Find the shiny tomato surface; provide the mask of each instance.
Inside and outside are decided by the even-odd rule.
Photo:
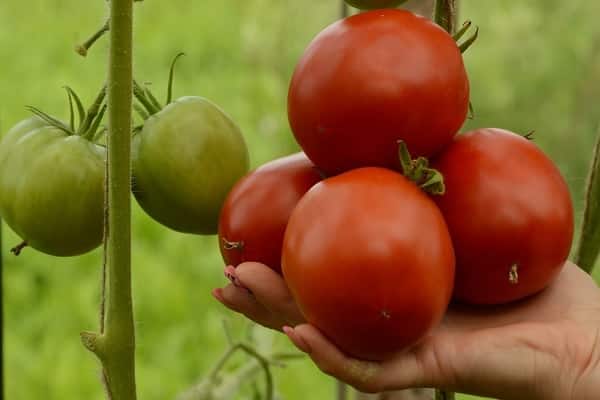
[[[229,265],[235,266],[246,261],[253,261],[263,263],[281,273],[281,251],[284,233],[290,214],[302,196],[315,184],[321,180],[321,176],[312,163],[302,152],[269,162],[250,173],[238,182],[227,196],[221,212],[219,226],[219,245],[224,261]]]
[[[445,176],[446,194],[435,199],[446,220],[452,237],[457,259],[457,271],[454,295],[458,300],[476,304],[500,304],[524,298],[545,288],[559,272],[568,257],[573,237],[573,209],[568,187],[556,166],[534,143],[516,134],[501,129],[480,129],[459,136],[434,162],[434,166]]]
[[[468,111],[469,97],[469,84],[461,53],[452,37],[441,28],[427,19],[404,10],[392,9],[381,9],[358,14],[334,23],[321,32],[310,44],[296,67],[289,89],[288,100],[288,117],[295,137],[309,158],[329,176],[354,168],[365,166],[380,166],[398,168],[398,140],[404,140],[413,156],[431,156],[449,144],[464,122]]]
[[[282,264],[284,277],[305,318],[319,329],[347,354],[363,359],[374,360],[385,359],[417,342],[439,322],[445,311],[451,295],[454,275],[454,255],[448,230],[441,214],[433,201],[416,186],[398,173],[382,168],[371,167],[358,169],[327,179],[316,185],[302,198],[293,212],[286,230],[283,247]]]

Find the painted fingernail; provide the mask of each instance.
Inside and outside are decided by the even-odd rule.
[[[294,329],[294,328],[288,326],[284,326],[282,329],[283,331],[294,344],[294,345],[302,351],[306,353],[310,353],[311,352],[311,348],[310,347],[303,338],[299,335],[297,333]]]
[[[238,288],[241,288],[246,290],[250,293],[252,292],[251,291],[243,285],[237,276],[236,273],[235,267],[234,267],[230,265],[225,267],[224,271],[224,275],[232,282],[232,284]]]

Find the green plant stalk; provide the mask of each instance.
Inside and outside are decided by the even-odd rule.
[[[3,253],[4,249],[3,244],[3,227],[2,220],[0,217],[0,327],[4,327],[4,301],[3,282],[4,284],[3,275],[4,271],[3,258]],[[4,329],[0,329],[0,394],[0,398],[4,398],[4,365]]]
[[[108,87],[108,203],[107,272],[107,305],[104,336],[105,340],[105,356],[103,361],[109,387],[113,396],[111,400],[132,400],[136,399],[135,374],[135,339],[131,285],[131,206],[130,201],[131,159],[132,97],[133,88],[132,57],[132,48],[133,2],[129,0],[112,0],[110,14],[110,41]]]
[[[99,334],[84,332],[82,338],[84,345],[98,356],[103,366],[103,374],[109,400],[136,400],[135,369],[135,340],[131,285],[131,248],[130,244],[131,224],[130,184],[132,109],[133,78],[132,69],[132,40],[133,2],[129,0],[110,0],[110,44],[107,92],[108,96],[108,170],[107,178],[108,226],[106,238],[106,254],[107,280],[105,290],[106,311],[104,318],[103,331]]]
[[[584,214],[579,243],[576,250],[575,263],[581,268],[588,273],[592,273],[600,251],[600,130],[599,130],[588,178],[585,201]]]
[[[456,0],[436,0],[435,2],[433,20],[439,25],[452,35],[454,35],[456,28],[457,13],[456,6]]]
[[[435,0],[434,13],[433,17],[434,21],[443,28],[451,35],[455,35],[457,16],[456,0]],[[436,389],[435,394],[435,400],[455,400],[455,393]]]

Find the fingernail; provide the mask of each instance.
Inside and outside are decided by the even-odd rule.
[[[224,275],[231,281],[234,286],[244,289],[251,293],[250,290],[243,285],[237,276],[236,273],[235,267],[234,267],[230,265],[225,267],[224,271]]]
[[[294,328],[288,326],[284,326],[282,329],[283,331],[294,344],[297,347],[302,351],[306,353],[310,353],[311,352],[311,348],[310,347],[306,342],[294,329]]]
[[[221,288],[216,288],[211,291],[212,296],[217,300],[222,303],[225,301],[223,295],[223,289]]]

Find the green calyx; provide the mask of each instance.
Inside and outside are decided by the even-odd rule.
[[[175,66],[177,61],[180,57],[186,54],[180,51],[174,58],[171,63],[168,80],[166,101],[164,105],[159,102],[147,85],[141,85],[136,81],[133,82],[134,88],[134,95],[138,102],[139,103],[134,104],[134,109],[144,121],[148,119],[151,116],[159,112],[165,106],[172,102],[174,75]],[[140,130],[137,127],[133,130]]]
[[[443,175],[438,171],[429,167],[429,161],[424,157],[419,157],[413,160],[404,141],[399,141],[399,158],[404,176],[413,182],[424,191],[433,195],[443,195],[445,192],[445,187]]]
[[[472,26],[472,22],[468,20],[463,23],[461,28],[453,35],[453,39],[457,42],[458,47],[463,54],[473,45],[478,38],[479,34],[479,27],[477,26],[475,27],[475,31],[468,36],[462,43],[458,43],[469,30]]]
[[[33,106],[27,106],[25,108],[41,119],[49,125],[61,130],[70,136],[77,135],[93,142],[97,140],[106,130],[100,127],[107,108],[105,101],[106,93],[106,86],[103,87],[91,106],[86,111],[80,98],[72,88],[65,86],[64,88],[67,93],[70,113],[68,124],[48,114]],[[77,111],[77,122],[75,116],[75,108]]]

